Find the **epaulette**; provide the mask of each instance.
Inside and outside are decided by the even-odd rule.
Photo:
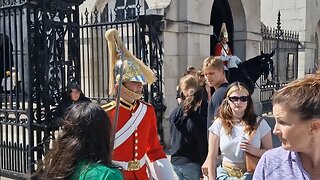
[[[112,109],[116,106],[116,101],[112,101],[108,103],[101,106],[105,111],[108,111]]]

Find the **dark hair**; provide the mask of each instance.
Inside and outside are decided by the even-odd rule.
[[[105,165],[111,165],[111,149],[110,145],[111,129],[110,121],[105,111],[101,107],[94,103],[86,102],[81,103],[77,103],[69,107],[68,111],[64,119],[62,130],[57,139],[53,144],[53,148],[48,153],[45,157],[44,160],[39,177],[46,179],[66,179],[71,177],[75,170],[77,163],[82,160],[87,160],[90,162],[101,163]]]
[[[79,100],[78,98],[77,102],[80,101],[90,101],[90,99],[86,97],[85,96],[81,89],[80,85],[78,85],[77,83],[73,83],[68,85],[67,90],[63,95],[62,101],[66,102],[65,103],[71,104],[75,101],[71,99],[71,94],[72,90],[78,90],[76,91],[80,92],[80,93]]]
[[[73,89],[75,89],[79,91],[79,92],[83,92],[81,90],[81,88],[77,83],[73,83],[69,85],[68,86],[67,91],[69,95],[71,93]]]
[[[191,66],[189,66],[185,69],[184,76],[190,74],[192,70],[196,70],[195,67]]]
[[[243,90],[244,90],[248,92],[248,98],[247,105],[243,118],[242,118],[245,124],[244,132],[245,132],[250,135],[254,130],[256,124],[256,120],[257,116],[254,112],[253,107],[253,103],[249,89],[246,85],[240,82],[235,82],[231,84],[230,84],[227,89],[224,100],[222,102],[219,108],[219,117],[221,118],[223,127],[225,128],[228,135],[230,135],[233,127],[233,121],[232,121],[234,117],[232,110],[229,103],[227,99],[231,93],[238,91]]]
[[[316,74],[307,75],[302,79],[298,79],[290,83],[275,93],[272,99],[272,105],[278,104],[282,106],[290,112],[294,113],[299,115],[301,120],[307,121],[316,118],[320,118],[320,71],[317,71]]]
[[[198,87],[194,89],[194,88],[189,89],[186,96],[184,102],[183,100],[183,104],[184,114],[186,115],[190,115],[194,110],[197,104],[197,103],[201,102],[203,94],[204,93],[202,88]]]

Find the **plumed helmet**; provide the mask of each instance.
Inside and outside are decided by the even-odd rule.
[[[145,77],[138,64],[131,60],[124,60],[123,63],[123,81],[130,81],[141,82],[143,85],[147,83]],[[122,61],[118,60],[115,65],[114,68],[114,75],[116,82],[118,82],[120,77],[121,62]]]
[[[114,83],[119,82],[120,75],[121,63],[123,63],[123,81],[133,81],[140,82],[143,84],[152,84],[156,79],[153,71],[140,60],[133,55],[123,44],[119,37],[119,32],[115,29],[110,29],[105,33],[105,37],[108,42],[109,60],[110,64],[109,65],[109,87],[110,91],[109,94],[115,94],[114,87]],[[121,61],[119,53],[123,53],[123,61]]]
[[[228,38],[228,34],[226,26],[225,22],[224,24],[223,22],[221,28],[220,32],[220,36],[218,37],[220,37],[220,41],[221,41],[223,37]]]

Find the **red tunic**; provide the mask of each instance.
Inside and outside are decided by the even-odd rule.
[[[225,51],[224,49],[223,51],[223,45],[221,43],[217,43],[215,47],[214,57],[215,56],[220,56],[224,54],[228,55],[232,55],[232,53],[228,45],[228,47],[227,47],[226,51],[228,52],[224,53],[222,52]],[[223,61],[223,62],[226,67],[228,63],[227,61]]]
[[[153,106],[144,102],[140,101],[136,101],[135,105],[132,105],[121,100],[119,111],[119,118],[117,127],[117,131],[123,127],[130,118],[137,108],[139,103],[143,103],[147,105],[147,110],[142,120],[132,135],[122,144],[114,150],[112,159],[118,161],[133,161],[136,157],[139,161],[146,153],[151,162],[159,159],[166,158],[166,154],[164,153],[163,148],[160,144],[157,132],[156,118],[155,113]],[[127,171],[123,170],[124,179],[129,180],[133,180],[137,179],[142,180],[148,179],[146,166],[145,164],[142,168],[136,171]],[[116,111],[115,105],[106,110],[108,114],[111,121],[113,122]],[[114,104],[116,102],[110,102]]]

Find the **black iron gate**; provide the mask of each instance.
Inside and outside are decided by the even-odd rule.
[[[271,98],[275,90],[279,89],[285,85],[289,82],[297,78],[298,70],[298,55],[299,35],[297,32],[286,30],[281,29],[281,15],[279,11],[277,22],[277,28],[273,28],[262,25],[261,30],[262,35],[263,39],[261,45],[261,51],[266,52],[270,52],[275,49],[275,55],[273,56],[274,64],[274,73],[273,82],[268,82],[262,78],[260,80],[260,86],[261,90],[260,95],[260,100],[263,106],[263,112],[266,113],[272,111]]]
[[[62,94],[69,82],[78,82],[87,96],[98,103],[105,103],[111,99],[108,95],[108,63],[107,48],[103,33],[110,28],[115,28],[119,30],[122,39],[128,49],[153,69],[157,76],[157,80],[150,88],[146,86],[144,99],[155,106],[158,120],[159,133],[162,138],[162,115],[166,107],[163,105],[162,84],[162,65],[163,61],[162,44],[159,38],[162,16],[150,16],[140,15],[140,7],[139,0],[133,12],[132,8],[123,8],[127,18],[120,18],[119,14],[112,14],[107,11],[103,13],[96,11],[91,13],[87,11],[79,18],[79,6],[84,0],[6,0],[0,2],[0,60],[1,64],[0,71],[1,88],[0,93],[0,175],[7,177],[29,179],[36,168],[36,163],[42,160],[44,153],[49,149],[58,129],[54,116],[55,109],[60,102]],[[114,11],[118,12],[115,7]]]
[[[107,44],[104,35],[106,31],[111,28],[117,29],[127,49],[140,59],[146,64],[155,72],[157,79],[158,80],[149,87],[145,85],[144,90],[144,100],[150,103],[155,107],[157,118],[159,135],[161,140],[163,139],[162,118],[163,113],[167,107],[163,103],[163,98],[162,87],[163,83],[162,76],[163,54],[162,49],[162,43],[159,38],[161,32],[160,30],[163,17],[158,15],[140,15],[140,7],[139,0],[134,7],[135,16],[131,15],[124,16],[108,11],[99,12],[96,8],[92,13],[87,10],[81,15],[80,37],[81,49],[81,87],[85,95],[100,104],[106,103],[113,98],[108,96],[109,89],[108,84],[108,57]],[[125,15],[132,11],[129,7],[125,7]],[[116,7],[113,11],[117,12]]]
[[[0,68],[0,74],[2,74],[1,94],[0,125],[0,151],[1,157],[0,166],[1,176],[29,179],[35,170],[37,162],[42,159],[45,151],[49,148],[51,140],[55,138],[54,132],[57,128],[53,116],[56,107],[60,101],[62,92],[68,82],[79,81],[80,73],[76,71],[79,69],[79,11],[78,6],[84,0],[38,0],[6,0],[0,2],[0,24],[1,44],[1,60],[4,64]]]

